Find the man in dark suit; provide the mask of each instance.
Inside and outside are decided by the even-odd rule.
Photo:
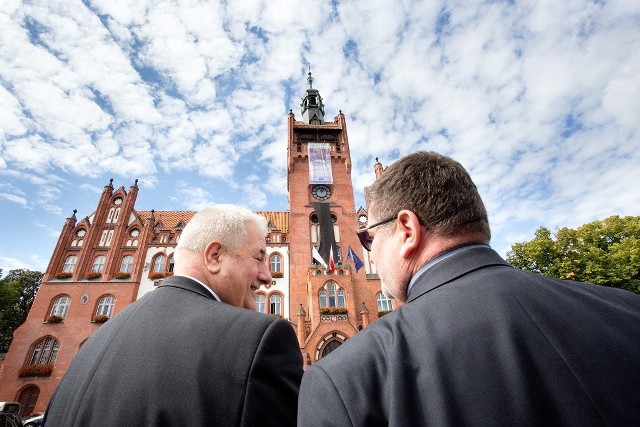
[[[370,189],[369,198],[369,227],[358,233],[376,266],[385,294],[407,303],[372,324],[306,371],[300,388],[298,423],[303,426],[450,425],[486,426],[491,425],[632,425],[640,419],[640,296],[623,290],[553,279],[512,268],[489,246],[490,232],[486,211],[474,183],[460,164],[436,153],[419,152],[405,157],[389,167]]]
[[[293,329],[287,321],[255,312],[255,292],[261,285],[270,283],[265,240],[267,225],[264,218],[243,208],[229,205],[217,205],[198,212],[183,230],[175,254],[175,275],[166,279],[159,287],[133,303],[98,329],[81,348],[56,390],[46,410],[46,426],[215,426],[295,425],[297,398],[302,372],[302,358]]]

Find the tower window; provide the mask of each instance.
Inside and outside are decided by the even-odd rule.
[[[324,287],[319,290],[319,299],[320,307],[326,308],[337,307],[345,307],[345,298],[344,289],[338,288],[335,282],[329,281]]]
[[[382,292],[378,292],[376,296],[377,302],[377,307],[379,312],[387,311],[391,311],[393,309],[391,299],[385,296]]]

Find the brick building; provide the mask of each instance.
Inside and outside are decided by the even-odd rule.
[[[288,176],[289,212],[258,212],[268,220],[267,248],[273,282],[259,291],[257,298],[258,311],[288,319],[296,331],[305,365],[316,362],[377,318],[393,308],[391,301],[381,294],[379,279],[354,233],[359,226],[367,222],[367,211],[361,207],[356,211],[351,174],[351,160],[345,115],[340,111],[333,121],[325,122],[324,105],[309,73],[309,86],[302,100],[302,120],[297,120],[291,110],[288,116]],[[0,367],[0,401],[21,401],[23,415],[44,411],[54,389],[82,344],[102,323],[154,288],[173,271],[173,253],[182,229],[195,213],[184,211],[144,211],[134,208],[138,192],[137,180],[127,191],[124,187],[115,189],[111,180],[104,188],[95,211],[79,220],[75,212],[65,223],[27,320],[15,333],[10,349]],[[346,256],[350,246],[365,266],[358,273]],[[326,268],[312,256],[314,247],[327,264],[332,258],[335,268]],[[376,163],[374,169],[376,177],[382,173],[382,164]]]

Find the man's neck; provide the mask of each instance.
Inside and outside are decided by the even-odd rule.
[[[443,254],[459,247],[475,244],[488,244],[485,238],[477,233],[452,236],[439,236],[429,232],[426,237],[424,249],[417,258],[417,262],[413,265],[412,274],[413,275],[425,264]]]

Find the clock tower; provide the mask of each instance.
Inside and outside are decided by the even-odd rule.
[[[384,300],[383,308],[392,306],[390,301],[380,294],[380,281],[369,263],[357,272],[353,261],[348,259],[348,252],[351,247],[358,258],[367,260],[356,235],[356,230],[366,219],[366,211],[361,208],[356,212],[351,172],[351,160],[345,115],[340,111],[333,121],[325,121],[325,106],[318,90],[313,87],[313,80],[310,70],[307,78],[309,86],[302,99],[300,121],[291,110],[288,116],[288,163],[287,180],[290,209],[289,219],[290,279],[290,315],[296,329],[305,365],[313,363],[325,356],[378,317],[379,298]]]

